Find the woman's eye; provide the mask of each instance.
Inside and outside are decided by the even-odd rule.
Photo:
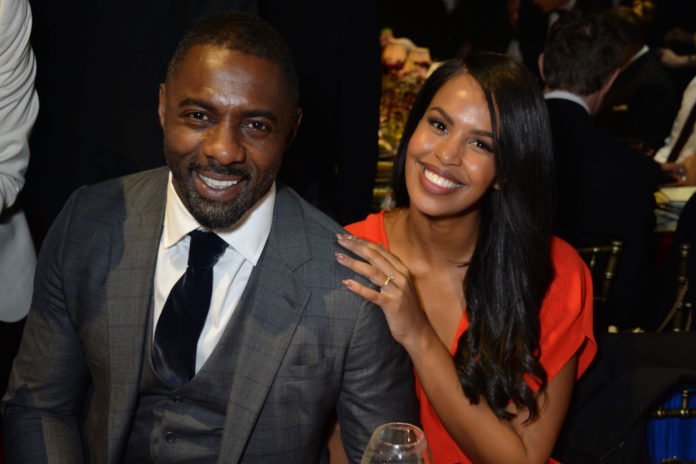
[[[443,132],[447,130],[447,127],[443,122],[436,118],[429,118],[428,121],[431,126],[437,130]]]
[[[491,153],[493,152],[491,145],[487,143],[480,140],[475,140],[471,142],[477,149]]]

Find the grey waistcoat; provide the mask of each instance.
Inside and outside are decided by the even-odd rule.
[[[220,371],[224,368],[224,356],[215,349],[198,373],[189,383],[178,389],[173,389],[160,379],[151,364],[152,316],[151,311],[148,324],[148,332],[149,341],[146,345],[139,389],[139,401],[124,460],[125,463],[142,463],[151,462],[214,463],[218,457],[225,420],[227,402],[230,394],[230,383],[221,381]]]

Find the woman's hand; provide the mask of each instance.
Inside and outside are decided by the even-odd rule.
[[[340,245],[364,259],[365,261],[356,260],[342,253],[336,253],[337,261],[341,264],[366,278],[381,289],[376,290],[350,279],[344,280],[344,285],[351,291],[381,307],[385,315],[393,337],[408,350],[420,341],[425,333],[432,329],[426,316],[422,309],[414,286],[409,271],[400,259],[380,245],[348,235],[338,234],[337,238]]]
[[[692,55],[679,55],[675,53],[675,52],[668,48],[661,48],[658,53],[660,61],[662,65],[668,68],[676,69],[681,68],[688,66],[692,64]]]

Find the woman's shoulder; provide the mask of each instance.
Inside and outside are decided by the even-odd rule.
[[[384,223],[385,210],[381,210],[380,212],[368,215],[364,220],[347,225],[345,228],[349,233],[360,238],[361,238],[387,246],[387,241]]]
[[[581,375],[590,363],[596,352],[596,345],[593,334],[593,290],[591,276],[587,267],[577,251],[568,243],[554,236],[551,245],[551,253],[555,274],[544,301],[540,315],[542,363],[547,371],[550,381],[565,364],[571,356],[578,354],[578,364],[577,377]]]
[[[582,263],[582,259],[579,255],[575,248],[567,242],[559,237],[553,236],[551,240],[551,252],[554,263],[558,261],[578,262],[578,260]]]
[[[551,248],[550,246],[551,257],[557,279],[560,277],[572,277],[580,274],[585,275],[587,268],[585,263],[574,247],[562,239],[554,236],[551,241]]]
[[[585,263],[574,247],[565,241],[559,238],[554,236],[551,242],[551,258],[554,269],[554,276],[549,293],[554,293],[554,287],[563,287],[563,291],[568,291],[567,287],[581,285],[584,294],[592,289],[583,288],[587,285],[586,279],[590,278],[589,271]]]

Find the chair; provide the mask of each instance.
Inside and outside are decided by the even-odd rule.
[[[674,332],[690,332],[693,320],[693,305],[689,294],[688,265],[691,243],[683,243],[679,246],[678,255],[678,259],[676,269],[676,289],[674,301],[667,315],[656,331],[661,332],[668,328]]]
[[[648,452],[654,462],[670,457],[676,457],[693,462],[696,458],[696,388],[688,384],[680,384],[671,389],[657,408],[649,413],[646,423],[646,437]]]
[[[597,317],[606,314],[605,308],[615,277],[623,245],[621,241],[616,240],[606,244],[602,244],[579,247],[575,248],[587,265],[592,276],[595,320],[601,319]],[[595,324],[595,327],[602,327],[602,324]]]
[[[693,462],[696,458],[696,385],[692,383],[680,383],[673,387],[654,410],[649,413],[646,427],[648,448],[651,458],[655,461],[673,456],[690,460],[685,462]],[[668,313],[658,328],[658,332],[668,331],[675,332],[690,332],[693,318],[693,305],[689,290],[688,267],[691,243],[685,242],[678,245],[675,271],[674,300]]]

